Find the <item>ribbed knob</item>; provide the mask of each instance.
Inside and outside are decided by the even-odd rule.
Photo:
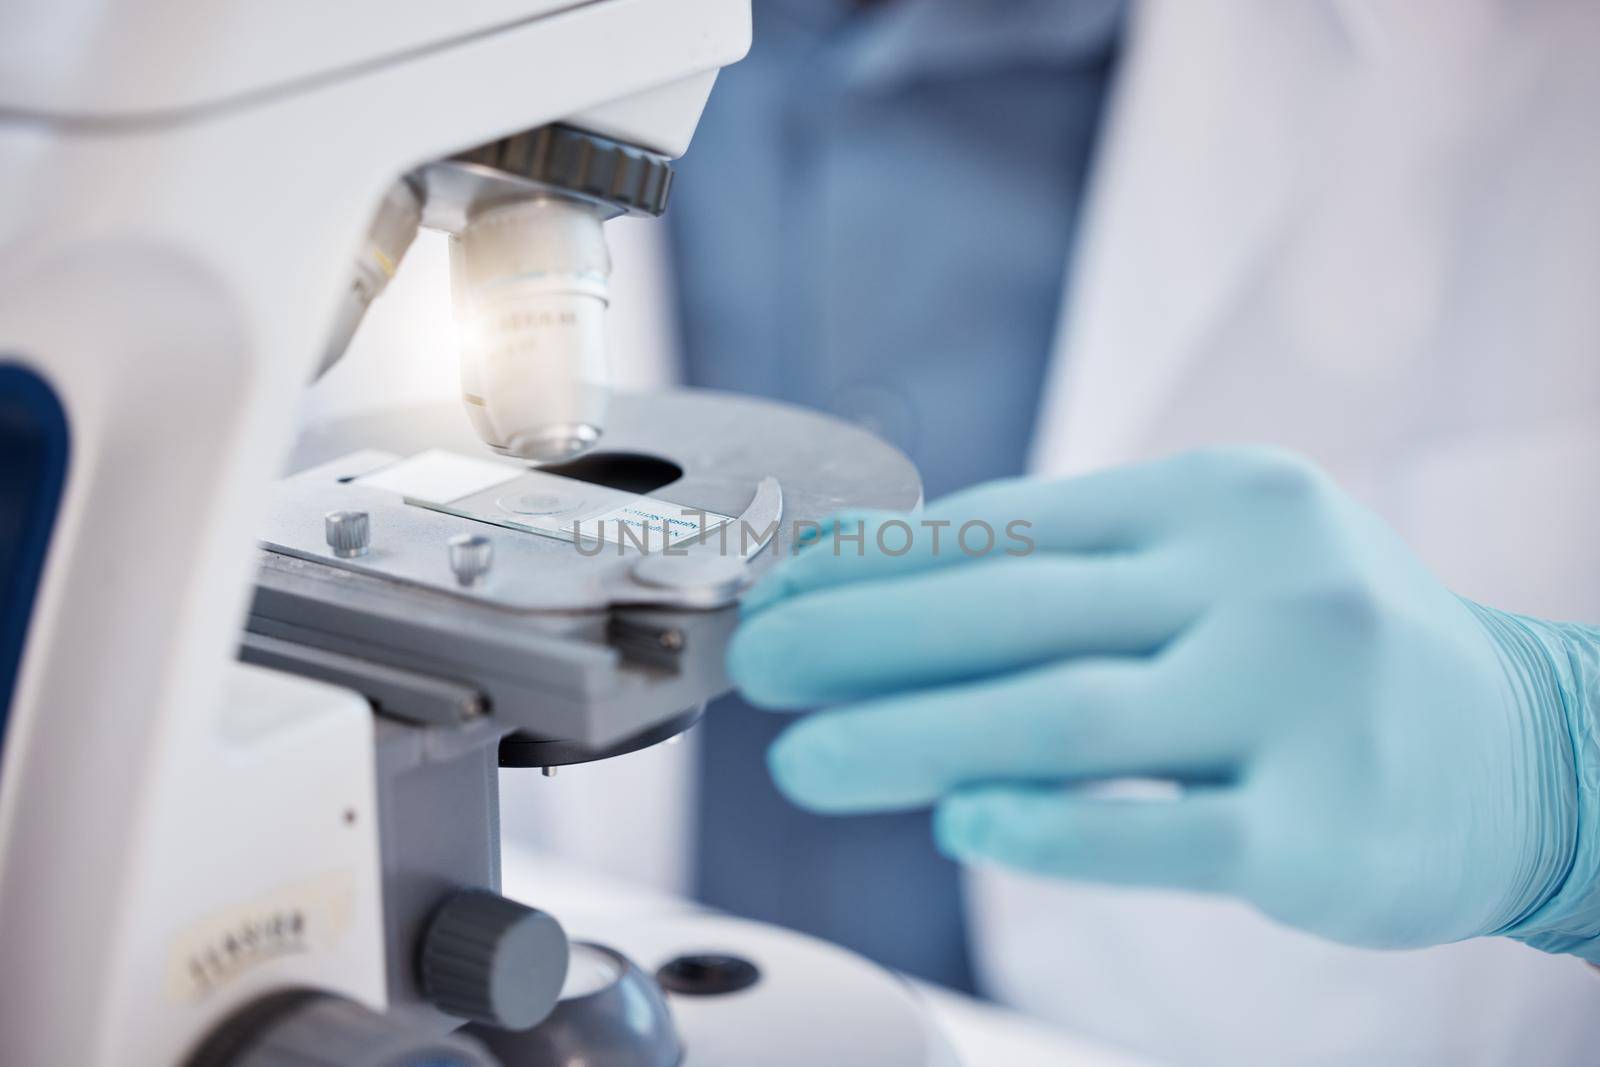
[[[424,993],[436,1006],[447,1013],[509,1030],[525,1030],[541,1022],[556,1005],[568,968],[568,946],[565,933],[553,917],[485,890],[461,890],[450,896],[436,911],[423,938],[419,979]]]
[[[493,544],[486,536],[475,534],[465,534],[452,537],[449,542],[449,559],[451,567],[459,583],[464,586],[477,585],[489,571],[493,557]]]
[[[666,209],[673,176],[672,164],[666,157],[575,128],[552,124],[496,141],[454,157],[458,161],[486,167],[611,205],[614,209],[656,217]]]
[[[333,511],[325,514],[325,536],[335,555],[341,558],[350,558],[365,555],[370,547],[370,525],[368,513],[360,511]]]
[[[425,1064],[440,1067],[491,1067],[498,1062],[477,1042],[462,1035],[436,1036],[337,996],[309,990],[291,990],[252,1001],[219,1024],[184,1063],[184,1067],[386,1067],[402,1064]]]

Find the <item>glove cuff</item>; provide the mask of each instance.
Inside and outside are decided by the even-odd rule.
[[[1521,694],[1526,715],[1552,718],[1571,744],[1568,750],[1549,753],[1551,778],[1560,781],[1566,796],[1547,814],[1554,816],[1568,806],[1570,825],[1555,828],[1572,845],[1565,873],[1520,918],[1498,931],[1546,952],[1572,954],[1600,963],[1600,628],[1551,622],[1497,611],[1468,603],[1503,649],[1512,679]]]

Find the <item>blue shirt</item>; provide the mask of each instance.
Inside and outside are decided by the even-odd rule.
[[[1023,469],[1051,348],[1079,203],[1114,63],[1121,0],[899,0],[862,7],[844,0],[755,0],[755,44],[748,59],[723,73],[675,183],[670,211],[687,377],[692,384],[778,397],[862,423],[906,452],[922,472],[928,497]],[[784,722],[730,698],[713,707],[703,728],[698,887],[712,905],[825,936],[901,970],[960,988],[971,988],[956,870],[932,848],[926,813],[829,820],[789,808],[767,781],[762,752]]]

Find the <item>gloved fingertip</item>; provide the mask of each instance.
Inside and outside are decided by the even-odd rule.
[[[782,569],[768,575],[753,586],[741,597],[739,605],[740,617],[748,619],[788,596],[792,592],[791,585]]]
[[[878,519],[875,512],[842,512],[831,516],[819,524],[811,523],[802,525],[795,537],[795,549],[798,554],[810,555],[821,544],[828,542],[833,544],[832,554],[837,555],[841,554],[841,541],[848,541],[857,545],[864,544],[865,530]]]
[[[799,807],[816,812],[833,810],[830,800],[832,792],[829,784],[832,778],[824,748],[816,744],[808,735],[815,732],[792,727],[770,745],[767,752],[768,769],[775,785],[784,796]]]
[[[725,658],[725,670],[730,680],[750,704],[764,708],[776,708],[785,706],[782,689],[782,640],[771,628],[754,623],[743,623],[735,632],[727,647]]]
[[[940,852],[949,858],[960,861],[971,859],[982,854],[984,841],[987,835],[990,818],[989,806],[979,798],[957,795],[943,799],[934,810],[933,831],[936,846]]]

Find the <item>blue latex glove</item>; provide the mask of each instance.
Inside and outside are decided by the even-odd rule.
[[[729,654],[730,672],[752,703],[780,709],[840,704],[791,726],[769,753],[774,779],[793,801],[819,812],[867,812],[934,806],[936,838],[950,855],[1076,879],[1229,892],[1281,921],[1343,942],[1382,947],[1419,946],[1500,932],[1544,948],[1600,958],[1600,630],[1518,617],[1463,601],[1442,587],[1387,528],[1301,459],[1268,449],[1214,450],[1060,483],[999,482],[954,496],[915,516],[884,516],[842,517],[837,528],[753,589]],[[1181,783],[1173,800],[1115,799],[1081,788],[1088,781],[1132,776]],[[974,560],[955,541],[962,524],[976,520],[997,532],[994,552]],[[1027,555],[1006,527],[1019,519],[1037,548]],[[985,526],[972,526],[967,547],[982,549]]]

